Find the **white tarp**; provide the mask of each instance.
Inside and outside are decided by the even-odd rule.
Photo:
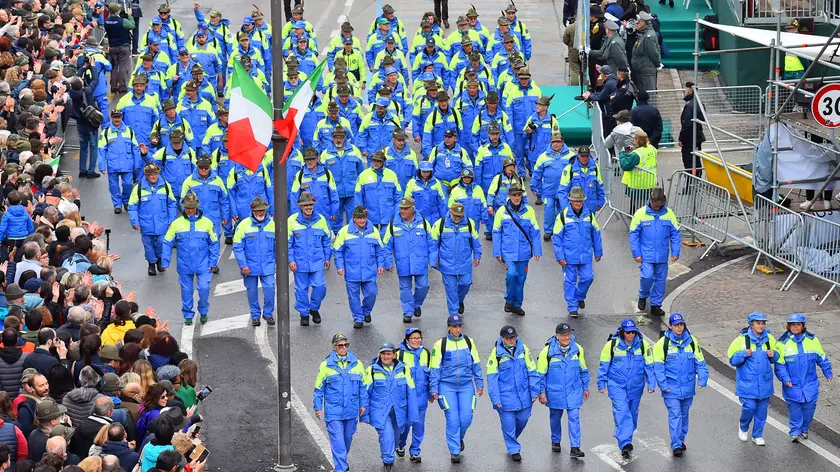
[[[829,46],[822,56],[822,60],[840,64],[840,38],[832,38],[825,36],[818,36],[794,33],[780,32],[781,46],[796,47],[785,52],[808,60],[816,60],[824,44],[828,43],[836,46]],[[777,33],[773,30],[745,27],[722,25],[708,22],[701,19],[699,23],[756,43],[767,46],[777,39]],[[837,54],[832,58],[836,48]]]
[[[805,140],[799,131],[781,123],[779,127],[779,147],[777,171],[777,180],[781,182],[824,178],[831,173],[838,158],[837,154],[828,151]],[[796,188],[816,190],[822,186],[822,182],[795,184]],[[769,129],[767,136],[771,143],[775,143],[775,131],[777,127],[773,125]],[[830,190],[837,186],[837,182],[831,182],[826,189]],[[793,137],[792,134],[800,138]]]

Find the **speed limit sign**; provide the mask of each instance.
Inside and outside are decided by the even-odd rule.
[[[836,128],[840,127],[840,84],[828,84],[819,89],[816,93],[812,101],[811,107],[814,118],[820,125],[830,128]]]

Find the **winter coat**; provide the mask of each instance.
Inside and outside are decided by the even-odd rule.
[[[367,393],[370,405],[363,417],[362,421],[366,422],[376,429],[383,429],[389,420],[390,413],[393,409],[398,428],[402,429],[405,425],[415,423],[418,418],[418,400],[414,390],[415,386],[408,368],[405,363],[396,360],[390,368],[383,365],[379,359],[374,359],[367,371]]]
[[[630,345],[616,331],[608,340],[601,352],[598,374],[598,389],[602,390],[606,388],[611,399],[617,400],[640,399],[646,385],[649,390],[653,390],[656,385],[656,380],[653,365],[653,354],[651,345],[647,339],[637,333]]]
[[[780,351],[775,351],[771,359],[764,352],[768,350],[776,350],[776,340],[767,329],[759,336],[749,327],[741,330],[739,335],[729,346],[727,355],[731,366],[736,367],[736,396],[753,399],[766,399],[772,397],[774,393],[773,366],[780,358]],[[752,351],[752,355],[747,356],[747,338],[749,342],[749,347]]]
[[[495,213],[493,228],[493,257],[501,257],[504,262],[512,262],[529,261],[533,256],[542,256],[542,246],[540,240],[540,231],[534,208],[521,202],[519,209],[515,211],[510,200]]]
[[[438,260],[433,264],[442,274],[451,275],[464,275],[472,273],[473,259],[480,260],[482,251],[475,222],[465,217],[457,224],[452,220],[451,214],[448,213],[434,224],[433,231],[438,247]]]
[[[636,211],[630,225],[629,238],[631,252],[633,257],[642,257],[642,262],[649,263],[667,263],[669,253],[676,258],[680,255],[681,241],[679,226],[675,215],[666,205],[654,212],[649,203]]]
[[[243,220],[237,225],[233,240],[233,251],[240,268],[248,267],[252,276],[274,275],[275,271],[275,222],[266,215],[262,222],[257,221],[253,216]]]
[[[438,258],[437,249],[431,226],[419,213],[415,212],[414,218],[408,222],[404,221],[402,217],[398,215],[387,227],[383,241],[384,245],[388,252],[386,269],[396,266],[396,271],[398,276],[420,275],[427,274],[429,265]]]
[[[781,335],[776,344],[776,350],[781,354],[775,365],[776,375],[783,384],[782,393],[786,401],[800,402],[800,403],[816,401],[819,394],[819,381],[817,375],[817,365],[821,368],[824,376],[829,379],[833,377],[832,366],[818,338],[808,331],[798,335],[794,335],[788,331]],[[789,388],[787,382],[793,383]]]
[[[172,251],[176,246],[180,249],[177,252],[177,270],[179,274],[197,274],[209,272],[211,267],[215,267],[219,257],[219,249],[218,238],[212,222],[209,218],[204,217],[200,211],[189,217],[185,213],[171,224],[164,237],[162,264],[164,268],[169,268],[171,261]]]
[[[540,376],[537,372],[537,367],[529,349],[521,340],[517,339],[512,355],[503,343],[502,337],[496,341],[494,348],[488,356],[487,365],[487,386],[490,399],[494,409],[505,411],[517,411],[531,407],[532,399],[537,397],[539,393]],[[501,404],[501,409],[497,406]]]
[[[367,385],[369,382],[362,364],[352,352],[348,351],[345,362],[341,362],[333,350],[320,365],[315,382],[313,397],[313,407],[315,411],[324,411],[323,417],[325,421],[342,420],[353,420],[359,417],[361,407],[368,408],[369,400]]]
[[[481,364],[475,341],[470,339],[471,346],[466,342],[467,338],[464,334],[457,340],[447,333],[445,337],[435,342],[432,351],[432,358],[430,362],[430,385],[429,390],[430,394],[441,393],[439,384],[444,383],[456,387],[473,384],[477,388],[484,388],[484,382]],[[446,340],[446,348],[444,354],[443,345],[443,340]]]
[[[684,399],[694,397],[697,383],[704,388],[708,382],[709,374],[702,351],[700,348],[699,341],[686,330],[682,336],[678,336],[669,329],[656,343],[653,349],[654,363],[654,370],[663,398],[671,398]],[[668,340],[667,349],[664,343]]]
[[[370,282],[376,280],[378,268],[387,268],[387,263],[386,259],[388,254],[382,243],[379,232],[369,220],[364,228],[358,228],[354,222],[344,226],[339,231],[333,244],[333,252],[335,260],[335,266],[337,270],[345,269],[344,279],[349,282]]]
[[[316,272],[324,270],[324,262],[330,260],[332,255],[331,242],[332,233],[324,216],[313,212],[312,217],[307,219],[302,213],[296,213],[290,216],[287,223],[288,233],[288,261],[297,263],[297,271],[305,273]]]
[[[591,264],[593,257],[599,258],[603,256],[603,247],[600,228],[594,213],[585,207],[581,209],[580,215],[576,215],[572,207],[564,207],[555,221],[553,229],[552,243],[556,260],[565,260],[567,264]]]
[[[584,392],[589,390],[590,374],[585,362],[583,347],[577,344],[573,335],[567,351],[563,352],[555,336],[550,338],[538,357],[537,366],[537,371],[540,376],[539,393],[545,393],[547,398],[546,406],[552,409],[573,409],[580,408],[583,404]]]

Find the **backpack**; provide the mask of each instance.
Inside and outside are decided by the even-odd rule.
[[[448,341],[448,337],[444,336],[441,341],[441,361],[445,357],[447,341]],[[472,346],[472,342],[470,338],[466,335],[462,335],[467,345],[468,350],[471,354]]]
[[[703,47],[706,51],[720,50],[719,39],[719,31],[718,29],[708,26],[703,25],[701,29],[701,35]],[[718,15],[706,15],[702,20],[712,23],[718,23]]]
[[[454,109],[452,115],[455,121],[456,128],[460,134],[461,126],[459,114],[457,114]],[[433,131],[436,124],[439,108],[436,107],[432,113],[432,119],[431,121],[432,129]]]
[[[141,203],[142,203],[141,192],[141,185],[142,181],[136,185],[137,191],[137,199],[138,211],[139,211]],[[165,191],[167,199],[168,200],[170,196],[171,188],[169,184],[165,182],[164,183]]]
[[[401,349],[398,349],[397,356],[398,360],[403,363],[405,363],[404,360],[404,355],[405,351]],[[422,347],[422,351],[425,352],[428,361],[430,362],[431,358],[431,354],[429,350],[427,348],[423,347]],[[422,354],[421,356],[421,361],[422,359]]]
[[[442,232],[445,220],[445,215],[439,222],[437,232],[438,230],[438,235],[442,235]],[[472,235],[473,229],[471,219],[465,216],[469,233]],[[438,243],[438,247],[439,249],[442,241],[442,237],[441,236]],[[472,236],[470,238],[470,246],[472,250]]]
[[[610,360],[609,362],[610,368],[613,361],[615,354],[614,350],[617,343],[618,339],[617,335],[610,334],[607,339],[610,341]],[[637,335],[640,336],[642,344],[642,349],[643,355],[649,344],[646,338],[640,334]]]
[[[663,357],[667,357],[668,352],[670,343],[670,339],[668,336],[664,336],[663,349]],[[696,352],[696,347],[694,339],[692,335],[690,345],[692,352]]]
[[[104,137],[106,142],[106,144],[109,139],[110,131],[110,126],[104,129]],[[134,141],[135,137],[135,134],[133,129],[129,128],[131,140]],[[107,147],[107,143],[105,146]]]
[[[749,335],[744,335],[745,345],[745,350],[750,350],[751,348],[751,341]],[[766,350],[770,350],[771,349],[770,345],[769,340],[764,343],[764,346]]]
[[[558,214],[559,218],[565,227],[565,210],[560,211]],[[594,216],[590,211],[589,217],[590,223],[594,224]],[[693,345],[693,340],[692,343]]]
[[[422,217],[421,218],[423,222],[423,227],[427,234],[429,233],[428,230],[428,224],[426,219]],[[389,223],[389,230],[391,235],[393,236],[394,229],[393,220]]]
[[[76,253],[69,259],[65,261],[62,265],[62,267],[68,269],[69,272],[74,273],[78,272],[78,262],[88,262],[86,257],[82,254]]]
[[[325,174],[327,179],[327,183],[329,184],[332,178],[331,173],[328,168],[325,168]],[[303,175],[303,170],[301,170],[300,172],[299,170],[297,177],[298,185],[302,185]],[[234,173],[234,179],[236,183],[238,180],[238,174]]]

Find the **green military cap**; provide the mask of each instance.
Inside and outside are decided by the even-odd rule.
[[[119,3],[113,2],[115,3],[110,3],[108,6],[110,12],[114,14],[115,14],[119,13],[122,7]]]
[[[353,218],[367,218],[367,211],[363,206],[359,205],[358,205],[354,208],[352,215]]]
[[[511,195],[519,194],[520,196],[523,192],[523,190],[519,182],[514,181],[510,186],[508,190],[508,194]]]
[[[31,151],[31,143],[27,140],[20,140],[22,141],[18,141],[16,145],[16,149],[18,152]]]
[[[247,32],[241,31],[240,31],[237,36],[237,41],[240,41],[244,39],[250,39],[250,38]]]
[[[299,3],[298,2],[292,10],[292,13],[295,14],[303,14],[304,11],[302,5]]]
[[[170,13],[171,11],[171,9],[168,4],[161,4],[158,8],[158,12],[161,13]]]
[[[340,125],[337,125],[332,132],[332,136],[334,137],[339,136],[346,136],[346,132],[344,128]]]
[[[461,40],[461,43],[462,47],[469,45],[472,45],[473,43],[472,39],[470,39],[468,35],[464,34]]]
[[[229,115],[229,109],[223,105],[220,105],[216,114],[217,116],[228,115]]]
[[[307,205],[311,205],[315,204],[315,200],[310,192],[305,191],[300,193],[297,202],[298,206]]]
[[[17,66],[23,66],[28,64],[29,62],[28,56],[23,55],[20,55],[15,59],[14,64]]]
[[[570,192],[568,196],[568,201],[582,201],[586,200],[585,193],[581,187],[573,187]]]
[[[521,79],[526,78],[531,78],[531,75],[528,67],[522,67],[517,73],[517,77]]]
[[[470,79],[467,81],[467,85],[468,87],[471,86],[480,87],[480,82],[476,79]]]
[[[196,164],[197,167],[211,167],[212,163],[212,160],[210,156],[206,154],[203,154],[197,159]]]
[[[185,85],[185,90],[190,91],[196,91],[199,89],[198,88],[197,84],[193,81],[188,81]]]
[[[551,135],[550,142],[563,142],[564,140],[562,133],[556,132]]]
[[[503,168],[510,166],[514,166],[516,165],[515,158],[511,156],[504,158],[503,164]]]
[[[200,203],[198,198],[195,193],[191,192],[183,197],[181,204],[184,208],[188,208],[193,209],[198,207]]]
[[[415,200],[411,197],[405,197],[401,199],[399,204],[399,208],[413,208],[415,205]]]
[[[386,159],[384,152],[382,150],[378,150],[373,153],[371,157],[372,161],[375,161],[384,162]]]
[[[464,216],[465,213],[463,204],[457,202],[452,205],[451,210],[453,215],[458,216]]]
[[[464,16],[459,16],[456,21],[456,25],[460,26],[463,25],[467,25],[468,23],[467,18]]]
[[[85,42],[86,46],[94,47],[98,47],[100,43],[101,42],[92,35],[90,35],[86,40]]]
[[[525,67],[525,62],[522,58],[518,57],[516,57],[511,59],[511,63],[514,69],[518,70],[524,67]]]
[[[147,175],[157,174],[160,172],[160,168],[156,164],[150,163],[151,164],[147,164],[144,168],[144,174]]]
[[[299,71],[297,67],[288,67],[287,70],[287,74],[289,78],[294,78],[299,77]],[[246,57],[248,56],[244,56],[242,57]],[[250,59],[248,62],[250,63]]]
[[[316,159],[318,158],[318,154],[317,150],[313,147],[310,146],[305,149],[304,154],[304,158],[305,160],[312,159]]]
[[[154,61],[154,54],[152,54],[152,53],[148,51],[146,52],[140,56],[142,62],[143,61]]]
[[[264,19],[264,16],[262,12],[258,10],[253,10],[251,16],[254,20]]]
[[[436,81],[426,81],[425,84],[424,84],[427,91],[432,90],[436,90],[438,89],[438,85]]]
[[[392,56],[388,55],[383,58],[382,63],[384,66],[393,65],[395,62],[394,58]]]
[[[510,33],[506,33],[503,37],[503,42],[507,43],[508,42],[515,42],[515,37]]]
[[[407,139],[407,136],[405,132],[402,128],[395,128],[392,133],[392,138],[395,139],[403,139],[401,140]]]
[[[664,205],[667,201],[665,193],[662,187],[657,186],[651,190],[650,197],[650,202],[656,204]]]
[[[327,105],[328,112],[329,111],[338,111],[338,106],[336,102],[332,101],[330,101]]]
[[[179,128],[174,128],[171,132],[169,136],[170,142],[183,142],[183,141],[185,137],[184,131]]]
[[[250,207],[252,211],[263,211],[269,209],[269,205],[260,197],[258,196],[251,202]]]
[[[549,106],[550,104],[551,98],[546,96],[541,96],[537,101],[536,103],[539,105]]]
[[[191,74],[193,75],[200,74],[204,74],[204,70],[202,66],[197,63],[192,66],[191,70]]]
[[[225,130],[222,136],[222,142],[227,143],[229,139],[228,132],[229,131]]]
[[[467,58],[471,61],[480,61],[481,59],[481,53],[476,50],[472,51]]]
[[[49,434],[50,438],[57,437],[63,437],[67,443],[69,443],[76,429],[62,424],[58,424],[51,430]]]
[[[393,7],[389,4],[385,4],[382,8],[383,13],[386,14],[394,13],[395,11]]]
[[[132,85],[144,84],[148,84],[148,77],[146,74],[142,73],[138,73],[133,79],[132,81]]]
[[[439,102],[448,101],[449,99],[448,93],[447,93],[445,89],[440,91],[439,92],[437,96],[437,101]]]
[[[293,55],[291,55],[287,57],[286,61],[286,65],[289,66],[299,66],[300,62],[298,58]],[[336,63],[343,62],[344,62],[344,59],[339,57],[340,58],[336,58]]]
[[[511,4],[510,4],[506,7],[505,12],[506,13],[512,12],[515,13],[517,12],[517,9],[514,3],[512,1]]]
[[[354,29],[350,22],[346,21],[342,23],[341,27],[341,31],[344,32],[350,32],[354,31]]]
[[[171,109],[175,109],[177,107],[172,99],[166,99],[163,104],[163,110],[164,112]]]
[[[341,58],[340,56],[335,58],[334,65],[337,69],[338,68],[346,69],[346,61],[342,56]],[[290,61],[294,60],[299,66],[299,61],[296,57],[292,56],[291,55],[287,61],[287,65],[290,65]]]
[[[472,7],[467,11],[466,16],[468,18],[475,18],[479,17],[479,15],[474,7]]]
[[[497,121],[492,121],[488,126],[488,134],[492,134],[494,133],[498,134],[501,133],[501,129]]]
[[[339,85],[337,89],[337,95],[340,97],[345,97],[349,96],[351,91],[349,86],[345,85]]]
[[[499,97],[497,92],[493,91],[487,93],[487,95],[485,99],[485,102],[491,104],[498,104],[499,102]]]
[[[510,26],[510,22],[506,17],[502,16],[498,18],[497,23],[500,26]]]

